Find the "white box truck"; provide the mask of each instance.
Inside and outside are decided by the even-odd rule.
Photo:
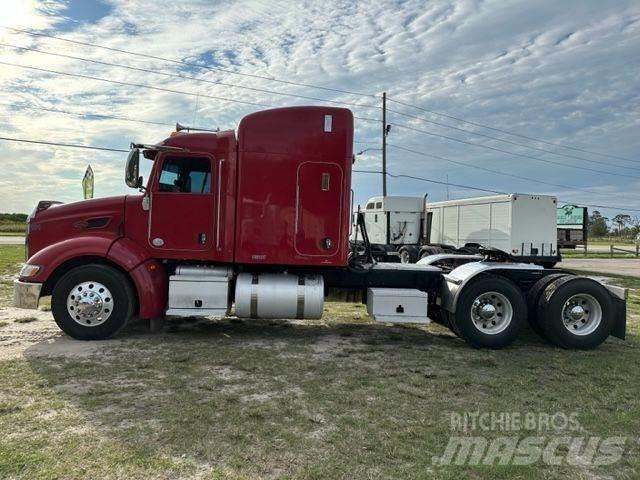
[[[557,244],[556,216],[557,200],[554,196],[513,193],[427,203],[426,197],[372,197],[362,212],[370,243],[387,257],[394,256],[404,263],[413,263],[428,255],[440,253],[477,253],[479,246],[503,251],[515,260],[550,267],[560,260]]]

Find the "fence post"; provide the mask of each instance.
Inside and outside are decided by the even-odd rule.
[[[638,257],[640,252],[640,243],[636,243],[636,255],[634,256]]]
[[[612,243],[610,246],[610,254],[611,258],[613,258],[614,252],[614,247]]]

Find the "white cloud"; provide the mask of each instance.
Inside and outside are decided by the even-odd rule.
[[[20,28],[43,29],[66,38],[175,59],[185,59],[245,73],[374,94],[387,90],[391,98],[499,128],[635,160],[639,145],[640,77],[640,9],[636,2],[524,1],[405,1],[401,2],[297,1],[182,2],[129,0],[112,0],[107,15],[95,21],[69,25],[58,16],[69,14],[69,1],[27,2],[17,0],[2,24]],[[177,121],[230,128],[255,107],[216,100],[30,71],[2,65],[0,69],[0,120],[4,136],[125,148],[131,140],[150,142],[166,137],[171,128],[113,120],[89,119],[24,108],[10,108],[6,104],[28,104],[83,113],[100,113],[171,124]],[[592,193],[566,190],[466,168],[389,149],[389,171],[466,184],[504,191],[555,193],[570,201],[640,208],[637,187],[640,180],[581,171],[455,143],[393,127],[389,142],[491,169],[596,191]],[[126,192],[121,178],[124,155],[0,143],[0,187],[3,199],[0,211],[29,211],[40,198],[57,198],[67,201],[80,198],[80,178],[88,162],[96,172],[96,193],[103,195]],[[208,80],[362,104],[379,105],[378,100],[182,66],[49,39],[9,33],[0,28],[0,42],[166,72],[197,76]],[[277,106],[312,102],[236,88],[167,77],[0,47],[1,61]],[[639,164],[565,149],[557,151],[609,164],[599,165],[522,148],[420,122],[390,112],[389,121],[558,162],[640,177],[640,171],[615,166],[640,168]],[[430,192],[432,198],[444,198],[446,187],[390,178],[390,193]],[[359,202],[379,192],[379,179],[372,175],[356,175],[354,184]],[[380,124],[358,121],[355,139],[365,142],[379,141]],[[470,130],[477,128],[390,102],[390,108]],[[369,152],[358,159],[357,168],[376,170],[379,153]],[[358,117],[380,118],[377,108],[352,107]],[[557,148],[509,136],[510,140],[552,150]],[[451,188],[452,195],[474,193]],[[503,136],[496,131],[482,130],[487,135]]]

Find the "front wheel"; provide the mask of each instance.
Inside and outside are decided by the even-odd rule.
[[[475,347],[502,348],[507,346],[514,341],[527,318],[527,307],[522,293],[518,287],[508,279],[494,275],[486,275],[465,286],[459,296],[456,307],[456,313],[449,316],[453,324],[452,329],[469,344]]]
[[[59,327],[71,337],[82,340],[94,340],[105,339],[113,336],[127,323],[134,313],[135,298],[130,281],[123,273],[109,266],[97,264],[91,264],[74,268],[61,277],[53,289],[51,307],[54,318]]]

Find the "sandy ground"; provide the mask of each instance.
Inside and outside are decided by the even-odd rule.
[[[110,340],[95,342],[87,342],[75,340],[63,334],[54,321],[50,311],[16,309],[12,307],[0,307],[0,359],[8,359],[24,357],[26,352],[30,356],[65,356],[69,357],[86,356],[103,351],[109,351],[117,344],[122,345],[130,342],[130,338],[126,334],[121,337]]]
[[[135,320],[128,324],[115,338],[101,341],[78,341],[64,334],[57,326],[50,311],[20,309],[12,307],[0,307],[0,360],[48,356],[53,357],[86,357],[96,354],[111,355],[115,348],[121,352],[129,349],[133,351],[139,349],[138,341],[142,338],[151,339],[157,335],[150,331],[148,322]],[[214,322],[219,322],[221,335],[228,336],[224,330],[244,321],[234,318],[219,319],[201,318],[169,318],[162,325],[160,332],[198,332],[205,335],[208,330],[215,329]],[[313,347],[316,354],[326,353],[330,350],[351,347],[350,342],[338,336],[326,344],[320,342]],[[254,339],[243,344],[248,348],[286,349],[286,342],[279,342],[272,339]],[[292,326],[310,325],[314,323],[323,323],[304,320],[289,320],[282,323]],[[263,324],[274,324],[270,321],[252,321],[258,329]]]
[[[564,268],[572,270],[581,270],[593,272],[597,272],[607,274],[621,275],[640,278],[640,259],[622,258],[607,259],[599,258],[567,258],[557,265],[558,268]]]

